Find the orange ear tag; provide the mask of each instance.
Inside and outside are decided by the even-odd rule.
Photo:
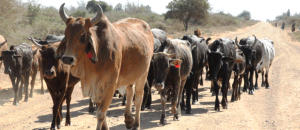
[[[180,64],[176,63],[175,66],[175,68],[180,68]]]
[[[93,53],[89,52],[88,51],[87,56],[90,60],[92,58],[92,54]]]

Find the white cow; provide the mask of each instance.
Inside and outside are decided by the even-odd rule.
[[[263,46],[262,58],[260,62],[258,64],[256,68],[256,69],[258,72],[262,72],[262,86],[266,86],[267,89],[269,86],[268,77],[268,73],[271,65],[275,56],[275,52],[274,43],[272,40],[267,39],[263,39],[261,40],[260,40]],[[266,71],[265,76],[264,74],[264,70]],[[265,82],[264,79],[264,75],[265,77]]]

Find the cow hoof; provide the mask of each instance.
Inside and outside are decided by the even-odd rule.
[[[56,129],[51,127],[50,130],[54,130]]]
[[[269,89],[270,86],[266,86],[266,89]]]
[[[28,102],[28,98],[26,98],[25,97],[24,102]]]
[[[31,94],[28,96],[31,98],[34,96]]]
[[[192,114],[191,109],[187,109],[186,112],[186,114]]]
[[[44,95],[44,91],[42,89],[41,94]]]
[[[178,114],[174,114],[173,120],[176,121],[174,120],[179,120]]]
[[[60,129],[60,125],[57,125],[57,129]]]
[[[195,105],[195,101],[192,101],[192,105]]]
[[[249,95],[253,95],[254,93],[254,91],[253,90],[249,90]]]
[[[166,120],[164,119],[160,119],[160,124],[162,125],[166,125]]]
[[[65,125],[66,126],[70,126],[71,125],[70,120],[66,120]]]
[[[17,106],[19,104],[17,102],[13,102],[13,105]]]
[[[247,92],[247,89],[245,88],[244,87],[242,91],[244,92]]]
[[[133,127],[135,119],[134,121],[134,118],[130,115],[125,114],[125,121],[126,127],[127,129],[131,129]]]
[[[88,113],[89,112],[90,114],[94,113],[95,109],[94,107],[89,107]]]
[[[255,90],[259,89],[257,85],[256,84],[254,88],[257,89]]]

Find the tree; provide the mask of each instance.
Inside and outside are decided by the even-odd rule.
[[[96,5],[100,5],[104,12],[111,11],[112,10],[112,6],[103,1],[90,0],[87,4],[86,8],[88,9],[90,13],[96,13],[97,11]]]
[[[121,3],[118,3],[114,8],[115,11],[123,11],[123,8]]]
[[[290,17],[290,9],[288,9],[287,14],[288,17]]]
[[[208,9],[210,8],[209,4],[207,0],[172,0],[167,6],[168,11],[167,12],[165,15],[165,19],[171,18],[180,20],[184,25],[185,31],[187,31],[189,22],[193,19],[196,21],[198,21],[202,19],[206,19],[208,15]]]
[[[242,18],[246,20],[250,20],[251,19],[251,15],[249,11],[244,11],[237,16],[240,18]]]
[[[33,3],[29,3],[28,7],[27,16],[29,21],[29,25],[30,23],[32,25],[36,17],[37,17],[39,12],[40,12],[40,5],[34,5]]]

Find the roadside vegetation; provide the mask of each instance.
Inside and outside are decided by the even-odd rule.
[[[274,24],[274,27],[277,22],[277,27],[281,29],[282,23],[285,23],[285,30],[287,30],[294,41],[295,40],[300,41],[300,13],[296,13],[292,15],[289,9],[287,12],[285,12],[282,14],[276,17],[277,18],[273,21],[272,22],[273,26]],[[292,24],[295,24],[295,32],[292,32]]]
[[[167,13],[161,15],[153,12],[150,6],[146,5],[137,5],[133,3],[118,4],[114,7],[102,1],[92,0],[86,3],[82,1],[78,3],[79,7],[72,7],[67,9],[68,14],[75,17],[93,17],[95,12],[94,7],[95,4],[100,4],[103,9],[106,16],[112,21],[116,21],[122,18],[133,17],[142,19],[149,23],[152,28],[159,28],[165,30],[173,37],[180,37],[184,33],[192,34],[196,28],[200,28],[202,32],[206,37],[213,33],[217,33],[227,31],[232,31],[239,28],[255,24],[257,22],[252,20],[249,12],[245,14],[244,10],[239,16],[234,16],[222,12],[216,13],[211,13],[209,3],[205,0],[174,0],[166,7],[169,9]],[[28,3],[23,3],[17,0],[0,0],[0,34],[7,38],[9,44],[18,44],[29,41],[26,40],[29,35],[38,38],[43,38],[48,34],[55,34],[60,35],[64,33],[65,24],[61,20],[57,9],[53,7],[44,7],[32,1]],[[189,10],[183,10],[186,8],[180,8],[174,12],[172,4],[181,4],[188,1],[192,3],[183,6],[191,5],[194,1],[198,6],[189,7]],[[187,20],[179,17],[173,17],[176,16],[182,16],[183,11],[195,11],[202,12],[201,15],[193,16]],[[197,8],[195,7],[204,7],[202,8]],[[176,13],[181,13],[180,15]],[[196,12],[189,12],[194,13]]]

